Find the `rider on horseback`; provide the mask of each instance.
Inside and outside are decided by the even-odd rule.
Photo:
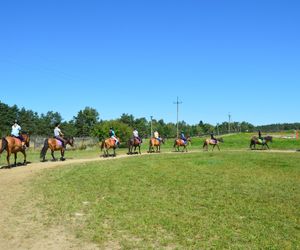
[[[160,142],[162,140],[159,135],[158,131],[155,131],[154,134],[154,138],[158,140]]]
[[[16,119],[14,125],[12,125],[11,130],[10,136],[11,135],[13,137],[17,138],[21,141],[22,147],[25,149],[26,148],[24,139],[22,135],[21,134],[21,130],[22,130],[20,125],[19,125],[17,120]]]
[[[211,140],[212,140],[216,143],[219,141],[214,137],[214,133],[212,131],[210,135],[211,136]]]
[[[66,148],[66,140],[62,138],[64,135],[61,131],[59,127],[60,127],[60,123],[56,123],[55,125],[54,134],[54,138],[62,142],[62,147],[65,148]]]
[[[133,140],[136,139],[141,143],[142,141],[140,137],[139,136],[138,132],[136,128],[134,128],[133,133]]]
[[[15,120],[13,126],[12,124],[11,136],[17,138],[21,141],[22,147],[25,149],[26,148],[24,139],[22,135],[20,134],[21,130],[21,128],[19,124],[18,126],[18,122],[19,121]]]
[[[185,136],[183,131],[181,131],[180,138],[180,139],[184,141],[184,144],[187,144],[187,138]]]
[[[109,135],[111,139],[112,138],[115,142],[115,143],[118,147],[119,143],[119,142],[115,135],[115,132],[113,128],[111,127],[109,131]]]
[[[263,143],[264,141],[264,139],[261,134],[261,132],[259,129],[258,134],[258,139],[260,143]]]

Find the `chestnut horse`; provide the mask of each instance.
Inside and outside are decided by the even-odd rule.
[[[216,138],[217,140],[210,139],[206,139],[204,142],[203,147],[204,151],[206,149],[207,152],[208,150],[208,145],[213,145],[212,152],[214,149],[216,145],[220,152],[219,144],[220,142],[224,142],[223,139],[224,138]]]
[[[256,149],[256,144],[261,145],[262,145],[261,149],[264,149],[264,145],[265,146],[269,149],[270,149],[268,145],[268,142],[272,142],[273,141],[273,137],[271,136],[267,136],[262,138],[264,139],[262,141],[257,138],[259,137],[253,136],[250,141],[250,149]]]
[[[160,147],[162,142],[164,144],[165,142],[163,138],[160,139],[162,140],[155,139],[157,138],[152,137],[149,142],[149,149],[148,153],[152,153],[154,152],[159,153],[160,151]],[[155,152],[154,148],[155,146],[156,150]]]
[[[140,155],[141,153],[140,149],[142,141],[143,140],[140,140],[137,138],[132,138],[128,140],[128,154],[131,154],[136,153],[136,150],[138,147],[138,151]],[[134,153],[133,151],[134,148]]]
[[[65,149],[62,144],[62,142],[55,138],[47,138],[49,139],[45,139],[43,148],[42,149],[40,153],[40,158],[42,158],[42,162],[46,161],[45,158],[48,148],[50,148],[51,152],[52,160],[55,161],[57,160],[54,155],[54,151],[59,151],[61,152],[61,156],[60,160],[63,161],[66,159],[64,157]],[[66,143],[65,147],[68,144],[73,147],[74,143],[74,138],[72,137],[70,138],[64,138],[66,142]]]
[[[191,138],[189,137],[187,137],[187,141],[186,143],[181,139],[175,139],[174,144],[175,152],[177,148],[177,152],[179,152],[179,147],[183,147],[183,148],[182,152],[186,151],[187,153],[187,147],[190,143],[191,145]]]
[[[116,146],[116,141],[114,139],[110,138],[103,140],[101,144],[101,151],[105,150],[104,151],[103,157],[107,157],[110,156],[108,151],[109,149],[113,149],[113,154],[114,158],[116,156],[116,152],[115,151],[118,146],[117,144]],[[120,144],[120,139],[117,137],[116,137],[119,142]]]
[[[7,136],[4,138],[2,138],[1,142],[2,146],[1,144],[0,155],[5,149],[7,152],[7,161],[9,169],[11,167],[10,162],[10,157],[13,152],[14,155],[14,166],[16,166],[17,157],[17,153],[20,152],[23,154],[24,158],[23,165],[26,165],[26,155],[25,148],[22,144],[21,140],[18,138],[11,136]],[[27,148],[28,147],[29,147],[30,142],[30,138],[28,134],[23,132],[21,135]]]

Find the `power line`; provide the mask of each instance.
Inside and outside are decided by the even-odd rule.
[[[178,122],[179,116],[179,105],[183,103],[180,101],[179,100],[178,95],[177,97],[177,101],[172,103],[177,105],[177,138],[179,138],[179,126]]]

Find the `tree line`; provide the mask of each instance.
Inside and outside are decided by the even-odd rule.
[[[86,107],[78,112],[70,121],[63,121],[61,114],[57,112],[49,111],[45,114],[40,115],[36,112],[24,108],[20,108],[16,105],[10,106],[4,103],[0,102],[0,134],[3,136],[10,134],[11,127],[15,119],[17,119],[23,130],[33,135],[48,136],[52,136],[54,127],[57,122],[61,123],[61,128],[67,136],[85,137],[88,136],[97,137],[100,139],[106,138],[110,127],[114,127],[116,134],[120,137],[122,141],[127,140],[132,134],[133,127],[137,129],[141,137],[149,137],[151,129],[159,131],[162,136],[170,138],[176,137],[177,125],[174,123],[167,123],[162,119],[149,121],[145,118],[136,118],[130,114],[122,114],[120,118],[112,120],[101,120],[97,110],[90,107]],[[295,129],[300,129],[300,123],[286,124],[274,124],[262,126],[255,126],[247,122],[231,122],[229,125],[228,122],[223,122],[215,126],[200,120],[198,124],[190,125],[183,121],[179,121],[179,129],[184,131],[187,136],[199,136],[208,134],[212,132],[216,134],[224,134],[229,132],[253,132],[259,129],[265,132],[270,132]]]

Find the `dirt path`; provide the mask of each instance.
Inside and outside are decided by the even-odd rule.
[[[23,196],[26,192],[24,183],[41,171],[45,169],[57,168],[65,165],[104,160],[110,160],[113,158],[108,158],[106,159],[97,157],[99,158],[69,160],[62,162],[33,163],[24,167],[18,167],[10,169],[0,169],[0,212],[0,249],[32,249],[36,250],[45,249],[98,249],[95,244],[80,241],[71,234],[66,231],[63,227],[49,228],[45,231],[45,227],[34,221],[30,221],[30,217],[20,213],[20,216],[16,215],[16,208],[19,205],[15,202],[22,200]],[[31,212],[31,208],[25,208],[21,207],[22,211],[26,210]],[[117,159],[127,157],[127,155],[120,155]]]
[[[134,156],[120,155],[116,158],[105,158],[73,159],[62,162],[33,163],[25,167],[19,167],[11,169],[0,169],[0,212],[0,249],[53,249],[98,249],[95,244],[80,241],[71,234],[66,231],[63,227],[49,228],[45,230],[45,226],[41,225],[35,221],[30,221],[30,217],[20,213],[20,216],[16,215],[16,210],[12,208],[18,207],[17,206],[16,202],[22,199],[26,192],[24,183],[37,174],[45,169],[57,168],[66,165],[96,161],[113,160]],[[294,153],[297,151],[276,150],[262,151],[258,150],[254,152],[281,153]],[[247,150],[230,150],[230,152],[244,152]],[[113,248],[115,249],[119,247],[107,245],[107,249]],[[189,153],[195,153],[200,151],[192,151]],[[30,207],[24,210],[31,211]],[[163,154],[168,154],[173,152],[166,152]],[[23,211],[23,207],[19,208]]]

